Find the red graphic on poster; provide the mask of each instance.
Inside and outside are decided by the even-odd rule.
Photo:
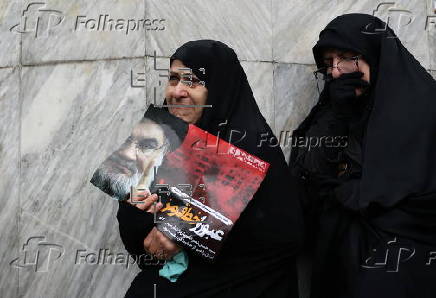
[[[189,130],[181,146],[176,150],[166,155],[163,163],[158,170],[155,181],[159,182],[155,186],[162,199],[164,206],[157,214],[157,228],[175,242],[208,260],[213,260],[217,255],[229,232],[251,199],[263,180],[269,167],[268,163],[221,139],[193,125],[189,125]]]

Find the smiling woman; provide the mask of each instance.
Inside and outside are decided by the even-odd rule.
[[[269,164],[269,168],[264,179],[227,237],[224,241],[219,255],[211,262],[207,262],[186,248],[189,264],[186,271],[178,277],[176,282],[172,282],[160,276],[157,267],[144,267],[132,283],[126,295],[127,298],[153,297],[153,286],[156,285],[158,297],[228,297],[275,297],[279,298],[298,297],[296,262],[295,257],[302,243],[303,229],[300,205],[300,196],[304,195],[298,182],[290,176],[281,148],[263,143],[259,146],[258,138],[266,134],[275,137],[259,110],[244,71],[234,51],[221,42],[209,40],[190,41],[180,47],[171,57],[171,74],[166,91],[165,103],[169,112],[189,123],[194,124],[210,134],[219,135],[221,139],[230,142],[233,130],[245,132],[245,137],[238,141],[235,146]],[[157,253],[161,252],[166,259],[178,254],[179,248],[172,241],[154,228],[153,215],[143,209],[139,209],[124,202],[120,202],[118,215],[120,234],[126,248],[132,254]],[[198,235],[221,240],[221,231],[210,231],[209,226],[196,225],[192,230]],[[241,178],[241,183],[246,183],[245,187],[251,187],[246,170]],[[207,189],[209,178],[206,174],[204,184]],[[237,201],[228,204],[240,204],[242,199],[237,197]],[[227,195],[226,188],[222,185],[220,190]]]
[[[189,123],[194,124],[199,120],[202,114],[206,103],[208,91],[204,84],[200,84],[201,81],[191,72],[189,68],[184,65],[182,61],[175,59],[171,64],[169,81],[166,88],[165,95],[165,99],[170,113],[180,118]]]

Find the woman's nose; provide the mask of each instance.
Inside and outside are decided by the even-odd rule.
[[[338,71],[337,67],[335,67],[332,69],[332,73],[331,73],[333,78],[335,79],[341,76],[341,74],[339,70]]]
[[[180,80],[170,91],[170,96],[177,99],[178,98],[188,97],[188,92],[187,90],[188,86],[184,85]]]
[[[190,87],[184,84],[186,83],[181,82],[183,81],[183,78],[182,78],[175,87],[175,92],[178,94],[186,95],[189,92],[186,90]]]
[[[332,62],[333,64],[332,73],[331,73],[333,78],[336,79],[336,78],[340,77],[341,73],[338,69],[337,64],[340,60],[338,58],[334,58]]]

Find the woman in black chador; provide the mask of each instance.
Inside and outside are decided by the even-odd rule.
[[[432,298],[436,296],[436,83],[426,71],[401,43],[392,30],[376,17],[362,14],[347,14],[336,18],[320,33],[319,40],[313,49],[314,58],[319,69],[315,74],[318,79],[325,82],[318,103],[294,133],[295,138],[317,138],[320,142],[316,148],[297,147],[292,150],[290,165],[293,174],[303,178],[310,193],[304,207],[313,233],[309,243],[314,249],[312,298],[379,298],[395,297]]]
[[[303,222],[300,203],[298,180],[291,178],[284,156],[279,147],[271,147],[257,141],[265,134],[272,135],[272,131],[259,111],[246,77],[234,51],[221,42],[208,40],[187,42],[175,52],[171,58],[171,72],[165,99],[168,104],[212,105],[212,107],[168,108],[170,113],[215,135],[220,131],[220,137],[228,141],[232,130],[246,133],[245,137],[234,145],[270,163],[270,167],[264,180],[231,231],[214,263],[207,262],[186,250],[189,260],[188,269],[173,283],[160,276],[158,272],[161,266],[149,266],[139,263],[142,270],[135,279],[126,293],[126,297],[153,297],[154,284],[156,284],[157,297],[284,297],[298,297],[297,278],[295,256],[303,241]],[[119,205],[118,218],[121,237],[129,253],[135,255],[156,252],[156,247],[148,239],[157,233],[153,223],[153,214],[121,201]],[[154,241],[160,241],[164,251],[161,255],[167,258],[175,254],[179,249],[160,233]],[[187,68],[192,69],[193,75],[192,83],[181,79],[177,69]],[[205,86],[197,83],[204,80]]]

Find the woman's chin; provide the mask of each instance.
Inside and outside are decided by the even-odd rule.
[[[193,117],[190,115],[184,115],[180,117],[178,117],[188,123],[193,124],[194,124]]]
[[[185,121],[186,122],[191,123],[191,118],[193,117],[190,117],[190,115],[175,113],[171,113],[175,116]]]

